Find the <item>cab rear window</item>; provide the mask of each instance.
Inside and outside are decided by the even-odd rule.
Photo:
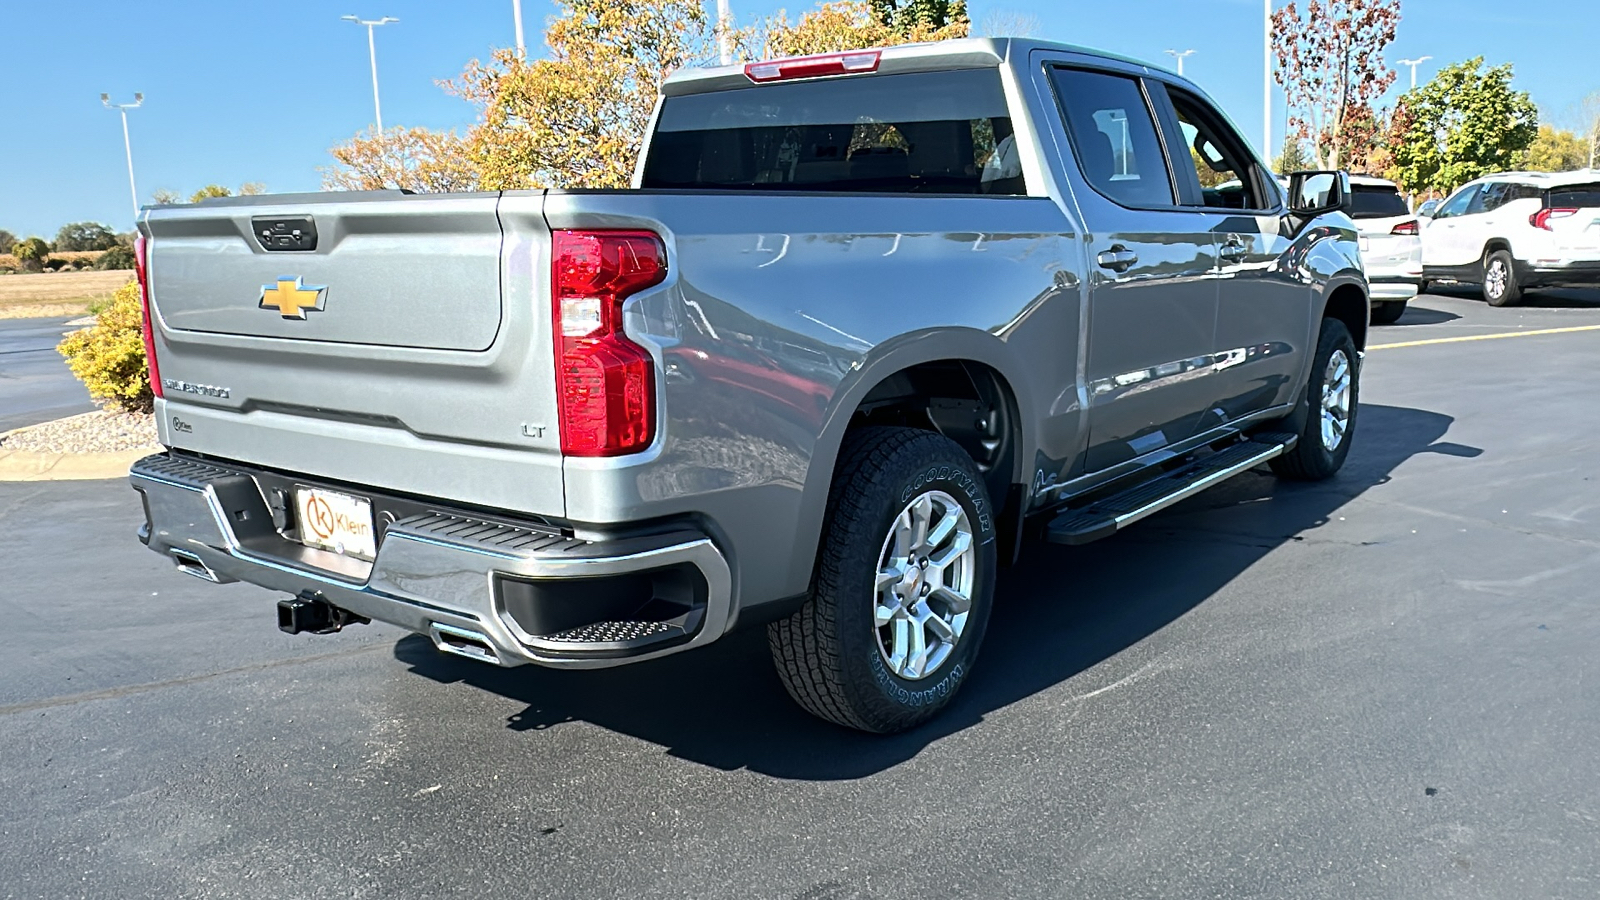
[[[1409,215],[1410,211],[1405,201],[1394,188],[1372,186],[1352,185],[1351,216],[1356,219],[1383,218]]]
[[[998,69],[971,70],[849,77],[761,86],[665,98],[641,177],[644,188],[677,189],[969,194],[1021,194],[1026,191]]]
[[[1600,183],[1585,184],[1554,188],[1549,191],[1549,199],[1546,205],[1551,208],[1600,208]]]

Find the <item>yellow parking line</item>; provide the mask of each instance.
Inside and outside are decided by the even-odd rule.
[[[1557,334],[1600,330],[1600,325],[1577,326],[1466,336],[1430,339],[1374,345],[1367,346],[1368,351],[1460,342],[1489,340],[1505,338]]]

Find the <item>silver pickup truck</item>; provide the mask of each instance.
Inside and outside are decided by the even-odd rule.
[[[1353,434],[1369,300],[1341,173],[1296,173],[1285,192],[1206,95],[1184,78],[1127,59],[1030,40],[969,40],[678,72],[666,82],[632,190],[414,195],[393,191],[246,197],[151,209],[141,219],[140,271],[163,452],[132,468],[148,520],[139,538],[186,573],[215,582],[246,581],[281,592],[279,628],[324,633],[376,618],[428,636],[443,651],[502,666],[610,667],[701,647],[740,627],[766,626],[779,677],[802,707],[838,724],[881,733],[908,728],[936,714],[970,675],[995,599],[996,572],[1029,536],[1071,545],[1097,539],[1259,463],[1288,478],[1325,479],[1342,466]]]

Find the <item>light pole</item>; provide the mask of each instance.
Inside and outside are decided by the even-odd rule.
[[[1398,65],[1410,66],[1410,89],[1415,91],[1416,85],[1416,71],[1418,66],[1422,63],[1431,59],[1431,56],[1423,56],[1416,59],[1406,59],[1398,60]]]
[[[1262,150],[1264,158],[1270,161],[1272,159],[1271,148],[1272,113],[1271,109],[1272,89],[1273,24],[1272,13],[1272,0],[1264,0],[1264,71],[1263,94],[1263,143]]]
[[[719,60],[721,65],[732,65],[733,59],[731,37],[728,31],[729,20],[731,16],[729,0],[717,0],[717,11],[718,19],[716,31],[719,51]]]
[[[524,56],[526,55],[522,14],[521,0],[513,0],[513,6],[515,29],[516,46],[519,53]]]
[[[383,134],[383,127],[381,117],[381,105],[379,99],[378,80],[373,29],[377,26],[398,22],[397,18],[386,16],[378,20],[363,20],[353,15],[341,16],[342,20],[351,21],[366,27],[368,34],[374,97],[376,127],[379,135]]]
[[[1177,62],[1177,74],[1181,76],[1184,74],[1184,59],[1197,51],[1192,49],[1188,49],[1181,51],[1170,49],[1163,51],[1174,57]]]
[[[141,106],[143,101],[143,93],[134,93],[134,103],[128,104],[112,104],[108,93],[101,93],[101,101],[106,108],[118,110],[121,116],[130,185],[130,190],[135,218],[137,219],[139,207],[135,182],[127,117],[127,110]]]

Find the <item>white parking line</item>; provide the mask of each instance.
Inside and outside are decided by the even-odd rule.
[[[1580,332],[1600,330],[1600,325],[1584,325],[1567,327],[1477,335],[1430,339],[1374,345],[1367,346],[1368,351],[1450,343],[1566,333]]]

